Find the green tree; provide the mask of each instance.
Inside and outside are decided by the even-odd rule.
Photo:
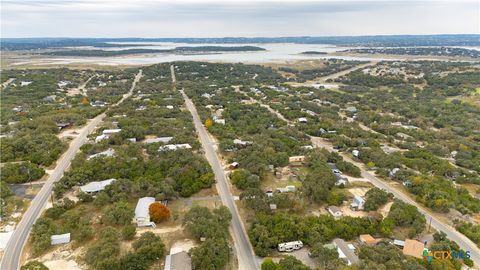
[[[221,269],[225,266],[229,259],[230,255],[230,248],[225,238],[220,238],[212,239],[208,239],[199,246],[194,248],[191,250],[192,264],[193,268],[201,270]]]
[[[42,263],[38,261],[34,260],[35,261],[30,261],[21,267],[20,270],[48,270],[49,268],[47,267]]]

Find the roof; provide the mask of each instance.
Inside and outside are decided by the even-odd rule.
[[[333,213],[338,212],[342,212],[341,209],[336,206],[330,206],[329,205],[328,210]]]
[[[191,144],[167,144],[169,145],[160,146],[158,150],[159,151],[165,151],[181,149],[188,149],[193,148],[189,145]]]
[[[101,133],[106,134],[110,134],[117,133],[121,131],[121,129],[106,129]]]
[[[117,179],[112,178],[110,179],[109,179],[101,181],[97,181],[91,182],[87,184],[80,187],[80,190],[83,192],[97,192],[105,189],[105,187],[109,185]]]
[[[339,251],[339,255],[341,258],[343,254],[345,258],[352,264],[358,263],[359,261],[358,257],[357,256],[354,252],[354,251],[349,248],[347,243],[342,239],[337,238],[333,240],[333,244],[340,250],[342,254],[341,255]]]
[[[396,239],[393,241],[393,244],[399,246],[403,246],[405,245],[405,241]]]
[[[51,244],[53,245],[58,244],[69,243],[71,238],[70,237],[70,233],[64,233],[66,234],[55,235],[51,235]]]
[[[178,253],[167,255],[165,261],[165,270],[191,270],[192,266],[191,259],[187,252],[183,251]]]
[[[115,154],[115,150],[111,148],[108,149],[102,152],[100,152],[96,154],[94,154],[88,157],[87,160],[89,160],[100,156],[104,156],[111,157]],[[97,137],[97,138],[101,136],[105,136],[106,135],[101,135]]]
[[[416,240],[408,239],[406,239],[404,245],[403,250],[403,254],[406,255],[412,256],[418,258],[422,258],[424,248],[424,244]]]
[[[153,143],[159,143],[157,142],[167,143],[173,139],[173,137],[155,137],[157,138],[152,138],[146,139],[142,142],[148,144]]]
[[[135,218],[144,218],[148,216],[149,216],[149,205],[156,201],[154,197],[143,197],[138,200],[135,210]]]
[[[376,242],[377,242],[375,238],[374,238],[369,234],[363,234],[359,236],[360,241],[367,244],[376,244]]]

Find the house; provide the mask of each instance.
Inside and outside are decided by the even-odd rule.
[[[335,184],[335,186],[343,186],[341,185],[346,186],[348,183],[348,179],[345,177],[341,176],[337,176],[337,174],[335,174],[336,178],[337,178]]]
[[[330,214],[334,217],[337,218],[342,216],[343,214],[341,210],[341,209],[336,206],[329,206],[327,209]]]
[[[95,154],[91,155],[86,159],[89,160],[90,160],[94,158],[103,156],[107,157],[110,157],[114,156],[115,152],[115,150],[110,148],[102,152]]]
[[[276,190],[281,193],[291,192],[295,192],[296,191],[296,187],[292,185],[289,185],[284,188],[277,188]]]
[[[216,115],[215,114],[212,118],[214,123],[225,125],[225,119],[223,119],[220,117]]]
[[[350,207],[351,209],[356,211],[363,210],[365,201],[362,197],[358,196],[355,196],[352,203],[351,202]]]
[[[108,139],[108,136],[103,134],[101,135],[100,135],[95,138],[95,142],[97,143],[103,140]]]
[[[239,139],[234,139],[233,142],[236,146],[241,146],[245,147],[246,146],[251,145],[254,143],[250,141],[243,141]]]
[[[92,102],[89,104],[93,107],[105,107],[107,103],[102,101],[97,101],[99,100]]]
[[[62,129],[70,127],[71,123],[67,122],[58,122],[60,123],[56,123],[56,127],[57,126],[59,130],[63,130]]]
[[[292,156],[290,157],[289,158],[289,162],[291,163],[304,162],[305,158],[305,156]]]
[[[126,140],[130,141],[131,142],[136,142],[137,141],[136,138],[132,137],[133,138],[127,138]]]
[[[338,254],[340,259],[344,259],[347,263],[347,265],[350,265],[355,264],[359,262],[359,260],[358,256],[354,253],[355,248],[351,245],[347,244],[343,239],[335,238],[332,243],[337,249]]]
[[[408,239],[406,239],[404,243],[403,250],[402,250],[404,255],[412,256],[417,258],[421,259],[424,257],[422,257],[425,246],[424,244],[416,240]]]
[[[307,123],[308,122],[307,118],[303,117],[299,117],[301,118],[298,118],[298,122],[301,123]]]
[[[172,105],[167,105],[166,108],[169,109],[174,109],[174,106]]]
[[[70,233],[66,233],[66,234],[57,235],[53,235],[49,238],[51,238],[51,245],[55,245],[69,243],[70,241]]]
[[[102,131],[103,136],[104,135],[107,135],[108,136],[112,134],[118,133],[122,130],[120,129],[106,129]]]
[[[231,170],[235,169],[239,167],[239,163],[238,162],[234,162],[230,164],[229,165],[229,169]]]
[[[353,156],[358,158],[359,156],[359,150],[353,150],[352,153]]]
[[[160,146],[158,150],[159,151],[172,151],[180,149],[189,149],[193,148],[189,145],[191,144],[167,144],[169,145]]]
[[[277,209],[277,205],[275,204],[271,204],[269,205],[271,210],[276,210]]]
[[[290,252],[292,251],[301,249],[303,246],[303,242],[301,241],[291,241],[293,242],[280,243],[277,248],[279,252]]]
[[[273,191],[271,190],[267,190],[265,193],[267,197],[273,197]]]
[[[377,241],[376,239],[369,234],[363,234],[359,236],[359,241],[363,244],[371,246],[376,245]]]
[[[89,193],[95,193],[104,190],[106,186],[107,186],[113,183],[117,179],[112,178],[110,179],[109,179],[101,181],[97,181],[91,182],[85,185],[79,187],[82,192]]]
[[[186,251],[182,251],[174,254],[167,255],[165,261],[165,270],[192,270],[192,265],[191,258]]]
[[[402,240],[394,239],[393,243],[395,246],[402,247],[402,249],[405,245],[405,241]]]
[[[21,86],[27,86],[31,84],[33,82],[31,81],[21,81],[20,87]]]
[[[391,178],[395,177],[396,173],[401,170],[399,168],[395,168],[389,171],[389,177]]]
[[[138,200],[135,210],[135,213],[134,222],[136,222],[138,227],[145,227],[150,226],[155,227],[155,223],[150,221],[149,208],[150,205],[155,202],[155,198],[153,197],[143,197]]]
[[[157,137],[155,138],[149,138],[144,140],[143,143],[148,144],[155,143],[159,143],[159,142],[163,143],[167,143],[169,142],[174,138],[172,137]]]
[[[346,108],[346,111],[350,113],[356,113],[357,111],[356,107],[352,106],[350,106]]]

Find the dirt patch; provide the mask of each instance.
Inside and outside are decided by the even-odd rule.
[[[386,204],[377,211],[384,217],[388,216],[388,214],[390,211],[391,205],[392,207],[393,202],[389,202]]]

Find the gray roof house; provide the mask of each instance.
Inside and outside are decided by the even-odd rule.
[[[91,182],[87,184],[80,187],[80,189],[82,192],[89,193],[95,193],[104,190],[106,186],[107,186],[117,180],[113,178],[112,178],[110,179],[109,179],[101,181],[97,181]]]
[[[165,270],[192,270],[192,264],[191,259],[187,252],[183,251],[178,253],[167,255],[165,261]]]
[[[350,248],[348,244],[342,239],[338,238],[337,238],[333,240],[333,243],[337,249],[338,255],[339,253],[339,258],[346,260],[348,266],[349,265],[355,264],[359,262],[359,259],[352,248]]]

